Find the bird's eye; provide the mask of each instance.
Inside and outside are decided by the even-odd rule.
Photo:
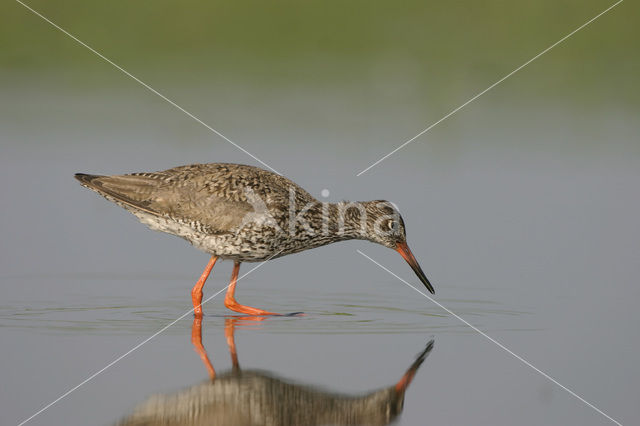
[[[389,231],[394,230],[397,228],[396,222],[394,220],[390,219],[391,220],[387,220],[385,224],[386,227]]]

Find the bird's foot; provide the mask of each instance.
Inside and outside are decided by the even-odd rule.
[[[282,314],[271,312],[264,310],[240,304],[234,301],[233,302],[229,301],[225,301],[225,306],[229,309],[233,311],[249,315],[256,316],[282,316]]]

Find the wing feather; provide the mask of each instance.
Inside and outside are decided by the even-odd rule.
[[[125,207],[144,212],[163,218],[169,218],[202,229],[211,234],[218,234],[231,232],[241,225],[245,214],[253,211],[251,204],[245,201],[229,199],[212,192],[199,180],[187,180],[173,179],[170,175],[160,172],[158,173],[140,173],[128,175],[104,176],[76,174],[76,178],[86,187],[91,189]]]

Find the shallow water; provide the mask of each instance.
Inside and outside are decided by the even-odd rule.
[[[436,300],[613,417],[628,422],[640,414],[634,401],[640,379],[635,355],[639,349],[637,308],[640,200],[635,196],[640,180],[640,155],[624,135],[634,131],[630,120],[607,156],[589,152],[578,158],[548,144],[544,156],[526,144],[517,149],[469,141],[456,161],[427,157],[419,168],[410,156],[393,160],[364,179],[353,177],[357,155],[332,165],[337,172],[320,179],[321,169],[307,173],[304,160],[283,162],[286,174],[314,193],[330,188],[332,200],[389,197],[398,203],[406,221],[410,245],[436,289]],[[8,149],[0,167],[3,195],[12,202],[3,206],[0,329],[3,350],[1,399],[2,424],[17,424],[161,330],[163,331],[31,420],[29,424],[111,424],[123,421],[153,395],[170,395],[198,387],[210,374],[192,345],[192,315],[171,324],[190,309],[190,289],[208,258],[177,238],[149,231],[126,212],[78,186],[71,176],[75,171],[124,172],[151,150],[160,159],[152,169],[204,158],[143,140],[132,146],[117,137],[109,146],[28,145],[6,135],[24,133],[23,140],[48,138],[50,128],[37,126],[28,129],[8,121],[3,128]],[[305,316],[256,320],[236,319],[234,335],[241,370],[261,370],[265,378],[308,386],[332,397],[360,395],[395,384],[431,339],[435,345],[407,390],[399,424],[606,424],[608,420],[355,251],[360,250],[423,291],[418,280],[396,252],[364,242],[344,242],[268,262],[240,280],[237,297],[243,303],[285,313],[303,311]],[[220,378],[232,367],[225,331],[229,317],[220,295],[206,303],[201,342]],[[205,287],[205,298],[226,287],[232,265],[221,262]],[[215,159],[246,162],[227,145],[216,145]],[[316,145],[313,162],[332,162]],[[483,118],[490,136],[493,123],[490,114]],[[59,139],[68,131],[63,129],[52,136]],[[244,264],[241,275],[256,265]],[[136,131],[123,129],[121,138]]]
[[[360,395],[395,384],[431,338],[436,343],[407,391],[400,424],[469,424],[492,422],[498,424],[605,424],[599,415],[410,288],[356,253],[356,247],[394,270],[412,284],[418,285],[409,268],[390,251],[355,242],[339,244],[269,262],[239,282],[238,300],[279,312],[305,311],[305,316],[249,320],[228,315],[222,304],[222,294],[206,303],[202,331],[203,345],[219,378],[232,367],[225,332],[229,319],[234,319],[238,359],[243,371],[261,370],[266,377],[319,389],[333,397]],[[141,272],[90,272],[91,259],[104,254],[88,251],[68,264],[85,272],[54,272],[64,268],[48,263],[53,272],[16,273],[3,275],[3,298],[0,307],[0,332],[3,337],[3,378],[11,386],[3,388],[3,423],[17,423],[186,313],[189,308],[189,289],[207,258],[177,240],[157,234],[164,245],[147,245],[153,255],[141,255],[143,265],[133,257],[137,249],[121,245],[115,253],[124,267]],[[616,269],[617,280],[609,280],[605,289],[599,277],[587,278],[596,269],[584,263],[578,288],[553,277],[566,275],[566,265],[580,261],[584,253],[568,254],[562,263],[547,259],[546,278],[540,281],[496,256],[496,261],[514,280],[502,283],[477,276],[462,256],[441,265],[465,272],[459,284],[447,284],[442,277],[435,278],[438,301],[600,407],[634,416],[633,398],[637,372],[634,367],[636,346],[633,304],[619,293],[637,291],[627,286],[635,265]],[[192,343],[192,315],[188,315],[32,420],[32,424],[87,424],[109,424],[124,420],[149,399],[197,389],[209,376]],[[205,288],[205,299],[226,286],[231,264],[218,265]],[[114,207],[104,203],[99,207],[116,222],[125,216],[124,227],[135,234],[141,226]],[[115,223],[99,230],[87,222],[87,232],[96,232],[97,241],[117,240]],[[620,253],[598,250],[603,265],[615,262]],[[145,245],[157,235],[141,228],[138,245]],[[426,270],[437,273],[438,265],[424,256],[420,257]],[[144,273],[146,267],[168,272]],[[427,252],[418,242],[415,252]],[[59,249],[70,250],[71,241]]]
[[[452,356],[471,367],[480,355],[468,353],[476,345],[486,352],[484,363],[498,369],[505,355],[478,340],[476,333],[428,301],[413,297],[411,289],[391,280],[369,292],[309,290],[306,285],[296,289],[258,282],[248,276],[238,295],[240,300],[283,312],[295,307],[304,311],[304,316],[258,319],[228,314],[222,305],[222,296],[207,302],[201,331],[203,343],[218,377],[224,376],[230,361],[226,334],[233,327],[241,369],[260,370],[269,377],[311,387],[341,398],[364,394],[395,384],[428,342],[434,338],[435,347],[407,391],[405,412],[400,419],[407,424],[415,424],[424,415],[420,412],[430,405],[429,396],[443,386],[434,384],[433,378],[446,365],[459,371],[448,358]],[[2,332],[15,343],[6,352],[13,365],[25,368],[6,371],[6,378],[21,384],[12,388],[13,395],[20,389],[46,397],[68,388],[70,379],[80,380],[109,362],[185,313],[188,308],[188,288],[181,288],[189,279],[160,278],[93,277],[89,275],[69,275],[62,277],[11,277],[4,280],[16,284],[13,304],[0,306]],[[124,421],[147,398],[195,389],[208,379],[207,367],[198,357],[190,340],[195,326],[190,314],[147,343],[34,420],[47,424],[82,424],[90,414],[98,424]],[[525,319],[532,314],[485,298],[472,299],[440,298],[443,304],[489,332],[536,333]],[[76,294],[73,304],[65,297],[40,297],[37,290],[47,285],[65,288],[68,294]],[[110,297],[80,298],[79,293],[109,288]],[[205,297],[225,285],[217,275],[208,283]],[[47,380],[32,390],[28,384],[39,374],[46,374]],[[498,329],[486,325],[483,319],[504,324]],[[290,410],[287,399],[283,397],[281,409]],[[522,380],[532,377],[525,371],[519,371]],[[246,385],[245,392],[260,392]],[[41,352],[42,345],[46,346],[46,355]],[[92,399],[104,392],[100,400]]]

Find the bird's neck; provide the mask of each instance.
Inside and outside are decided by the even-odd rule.
[[[289,215],[288,226],[298,234],[306,234],[314,240],[318,239],[319,241],[330,240],[329,242],[356,239],[367,239],[367,202],[357,202],[343,201],[338,203],[318,202],[309,204],[296,210]]]

